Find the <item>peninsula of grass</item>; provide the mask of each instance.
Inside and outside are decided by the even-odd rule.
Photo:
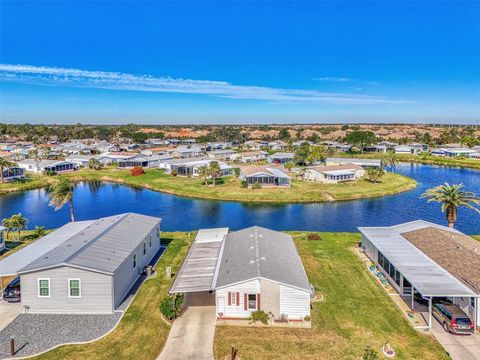
[[[361,359],[366,347],[369,346],[380,354],[382,346],[388,342],[396,351],[396,359],[415,359],[434,360],[449,359],[442,347],[432,336],[423,334],[413,329],[395,304],[367,271],[362,263],[352,250],[360,239],[360,234],[342,233],[319,233],[321,240],[307,240],[308,233],[292,233],[309,279],[316,291],[324,296],[324,301],[313,303],[311,329],[290,328],[217,326],[214,344],[215,359],[224,359],[229,353],[233,344],[238,350],[238,357],[242,359],[319,359],[330,360]]]
[[[413,189],[417,184],[415,180],[398,174],[386,173],[377,184],[364,179],[356,181],[336,184],[325,184],[296,180],[292,180],[291,188],[268,188],[254,189],[241,187],[239,179],[234,176],[217,179],[217,186],[204,186],[200,178],[174,177],[156,169],[147,169],[143,175],[133,177],[128,170],[108,168],[97,171],[81,170],[63,174],[73,181],[106,181],[120,183],[134,187],[145,188],[166,193],[187,197],[205,199],[243,202],[294,203],[308,203],[330,201],[338,201],[377,197],[395,194]],[[26,190],[36,187],[46,186],[57,180],[57,176],[50,177],[45,176],[32,178],[30,188],[29,181],[18,183],[6,183],[0,185],[0,193],[5,192]]]

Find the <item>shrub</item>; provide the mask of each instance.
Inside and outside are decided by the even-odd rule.
[[[238,177],[240,174],[240,169],[238,168],[234,168],[233,170],[235,175]]]
[[[378,360],[379,358],[377,351],[376,351],[369,346],[367,346],[364,351],[364,353],[362,359],[363,360]]]
[[[307,322],[311,320],[311,317],[307,315],[307,316],[304,317],[304,321],[308,321]]]
[[[248,188],[248,182],[246,180],[242,180],[241,183],[241,188]]]
[[[57,173],[56,172],[52,170],[47,170],[45,174],[48,176],[55,176]]]
[[[178,294],[175,298],[168,296],[162,299],[161,303],[160,304],[160,310],[161,312],[167,319],[172,320],[178,317],[181,313],[181,306],[183,303],[184,297],[183,299],[183,294]]]
[[[174,177],[178,176],[177,175],[177,169],[176,171],[175,169],[171,171],[171,175]]]
[[[254,323],[258,321],[259,321],[266,325],[268,324],[269,317],[267,313],[266,312],[261,310],[257,310],[257,311],[252,312],[250,318],[249,317],[250,323]]]
[[[131,175],[133,176],[137,176],[145,174],[145,172],[143,168],[139,166],[136,166],[130,170]]]
[[[308,240],[321,240],[321,238],[319,234],[315,233],[310,233],[307,237]]]
[[[262,187],[262,185],[260,183],[256,182],[256,183],[252,185],[252,189],[261,189]]]

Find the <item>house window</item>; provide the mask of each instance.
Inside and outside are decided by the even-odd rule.
[[[470,299],[470,305],[474,310],[475,308],[475,299],[476,298],[472,297]]]
[[[72,298],[80,298],[81,296],[81,290],[80,279],[70,279],[68,280],[69,292],[69,297]]]
[[[48,279],[38,279],[38,297],[50,297],[50,280]]]
[[[251,310],[256,310],[257,308],[257,295],[255,294],[248,294],[248,309]]]
[[[152,236],[150,236],[149,239],[149,246],[151,249],[152,245]]]
[[[134,254],[133,257],[133,267],[135,270],[137,263],[136,254]]]
[[[229,292],[229,294],[230,304],[228,305],[238,305],[237,302],[237,293],[235,292]]]
[[[143,255],[147,254],[146,253],[146,244],[144,241],[143,246]]]

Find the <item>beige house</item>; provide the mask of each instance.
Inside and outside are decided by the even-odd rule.
[[[308,181],[313,181],[323,183],[337,183],[347,181],[354,181],[360,178],[365,175],[365,171],[360,165],[352,164],[342,164],[338,165],[314,166],[306,169],[304,176],[304,179]]]

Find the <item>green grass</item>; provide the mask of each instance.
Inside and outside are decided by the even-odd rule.
[[[0,183],[0,194],[5,193],[20,191],[25,191],[39,188],[48,186],[54,179],[46,176],[38,175],[28,174],[25,180],[20,181],[16,181]]]
[[[33,230],[25,230],[20,232],[20,242],[17,238],[17,234],[10,233],[9,235],[5,237],[5,245],[8,250],[0,256],[0,260],[10,255],[27,246],[37,239],[32,238]],[[54,230],[46,230],[46,234],[51,232]]]
[[[217,326],[214,346],[216,358],[223,359],[229,352],[233,344],[239,349],[238,356],[242,359],[305,359],[309,358],[334,359],[360,359],[366,346],[370,346],[380,352],[381,346],[388,342],[393,346],[397,353],[396,359],[449,359],[435,338],[415,332],[389,297],[368,273],[361,262],[351,250],[361,238],[358,234],[344,233],[320,233],[321,240],[307,240],[307,233],[293,233],[299,251],[310,281],[318,292],[325,296],[325,301],[313,304],[312,317],[313,325],[311,329]]]
[[[197,178],[175,177],[165,174],[159,170],[147,170],[144,175],[132,177],[128,170],[113,169],[109,168],[98,171],[81,170],[63,175],[75,181],[90,180],[110,181],[122,183],[132,186],[150,189],[167,193],[188,197],[233,201],[252,202],[289,203],[314,202],[319,202],[335,200],[347,200],[376,197],[395,194],[401,192],[410,190],[416,187],[416,182],[412,179],[398,174],[386,173],[379,183],[375,184],[363,179],[355,182],[335,184],[321,184],[312,182],[292,180],[292,188],[277,188],[245,189],[240,187],[239,180],[234,176],[220,179],[217,186],[203,186],[201,180]],[[50,182],[55,181],[56,177],[50,177],[45,181]]]
[[[472,235],[473,238],[479,241],[480,241],[480,235]]]
[[[104,360],[119,359],[151,360],[157,357],[163,347],[169,332],[170,328],[161,318],[159,304],[162,298],[167,295],[171,280],[166,280],[165,271],[166,266],[172,266],[174,272],[178,270],[188,250],[190,243],[193,238],[186,233],[164,233],[161,241],[169,241],[168,247],[156,266],[157,276],[148,280],[143,284],[133,302],[125,314],[117,328],[111,333],[96,342],[80,345],[70,345],[62,346],[37,357],[35,359],[106,359]]]

